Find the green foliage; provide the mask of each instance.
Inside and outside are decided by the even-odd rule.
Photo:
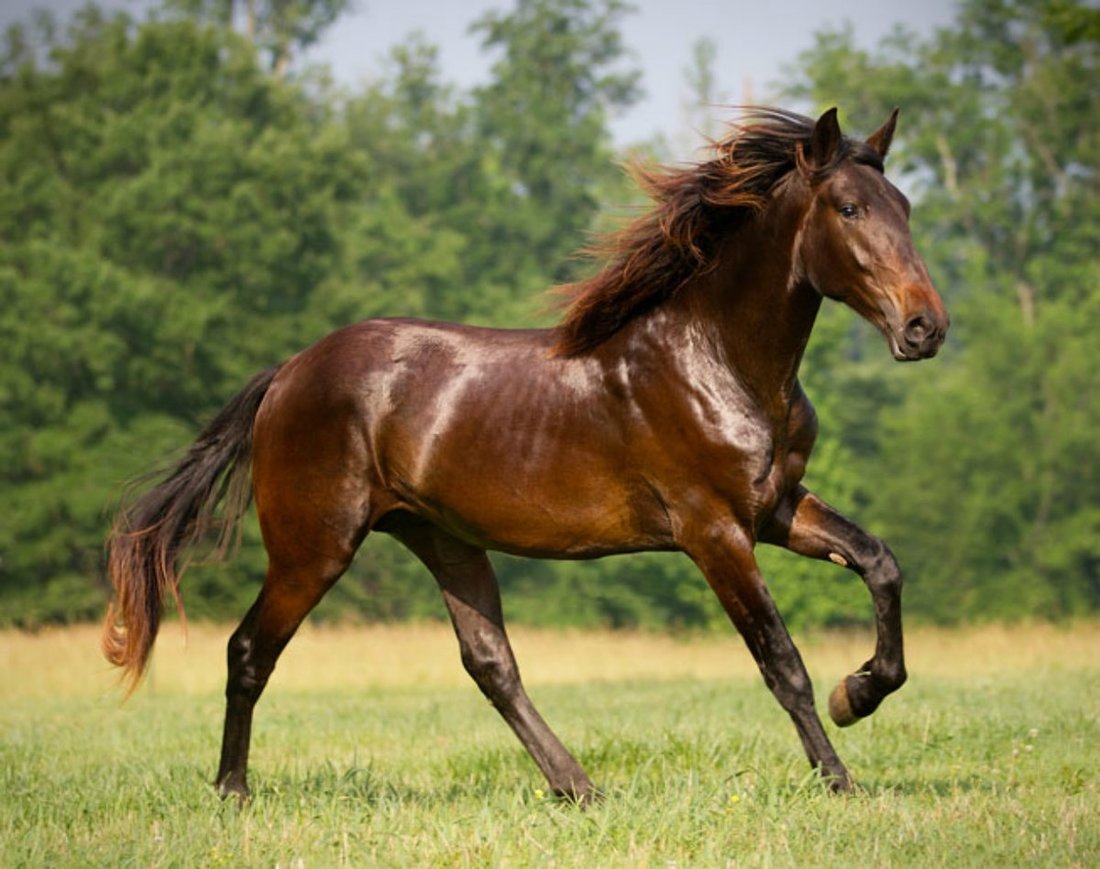
[[[138,27],[122,15],[108,20],[90,10],[74,22],[66,42],[55,43],[45,66],[26,53],[4,57],[0,97],[0,239],[1,340],[9,348],[0,382],[2,476],[8,508],[0,532],[0,590],[6,602],[4,619],[27,623],[94,615],[102,606],[99,563],[105,511],[117,501],[121,481],[189,441],[197,424],[215,410],[249,373],[288,355],[329,328],[311,293],[340,264],[342,215],[361,173],[357,160],[345,156],[346,135],[296,89],[275,83],[257,67],[252,48],[230,32],[185,21],[151,22]]]
[[[848,469],[871,468],[856,496],[860,517],[894,544],[910,579],[907,596],[911,609],[934,619],[1075,615],[1100,607],[1100,487],[1094,445],[1100,410],[1095,338],[1100,322],[1100,136],[1092,120],[1100,113],[1100,94],[1094,86],[1100,67],[1100,12],[1075,2],[973,0],[963,5],[958,26],[926,42],[898,33],[872,54],[855,48],[850,30],[824,34],[802,58],[803,83],[790,89],[795,96],[842,105],[862,117],[883,117],[894,103],[904,107],[891,165],[902,174],[914,198],[914,235],[954,316],[945,361],[904,376],[869,366],[862,351],[819,370],[807,359],[811,395],[821,403],[823,437],[839,436]],[[835,425],[850,400],[863,434],[857,435],[849,422]]]
[[[390,74],[355,94],[343,95],[285,80],[281,51],[268,37],[304,9],[318,28],[340,2],[259,4],[238,35],[228,3],[170,2],[168,18],[138,24],[125,16],[105,17],[92,6],[75,17],[64,34],[46,26],[47,59],[34,52],[20,29],[11,32],[0,66],[0,337],[11,350],[0,376],[0,453],[10,509],[0,527],[0,620],[28,625],[97,615],[105,596],[99,561],[106,520],[126,479],[182,447],[251,372],[283,359],[336,326],[370,315],[397,314],[503,324],[533,319],[539,295],[594,218],[600,193],[620,183],[605,126],[607,114],[634,98],[634,74],[618,70],[623,49],[613,25],[624,9],[616,2],[523,3],[512,15],[491,15],[481,22],[486,49],[501,54],[494,81],[476,94],[458,95],[440,79],[434,49],[415,40],[394,50]],[[395,619],[440,612],[438,596],[420,567],[391,544],[373,542],[320,614]],[[254,595],[264,563],[254,525],[237,560],[221,568],[195,567],[187,580],[192,614],[236,618]],[[317,29],[290,34],[305,46]],[[536,65],[546,62],[556,71],[549,82]]]
[[[501,55],[493,67],[493,81],[476,94],[480,132],[495,153],[510,219],[495,240],[523,258],[501,264],[501,274],[533,274],[545,284],[547,276],[560,281],[570,276],[565,264],[598,207],[600,186],[613,169],[607,122],[614,110],[628,106],[638,97],[638,72],[619,70],[624,50],[616,24],[629,7],[620,0],[520,0],[511,15],[489,14],[474,25],[487,51]]]
[[[181,448],[252,372],[279,361],[337,326],[371,315],[404,315],[501,325],[548,323],[544,289],[585,269],[571,256],[614,207],[638,201],[615,162],[606,123],[640,93],[618,29],[629,8],[618,0],[523,0],[472,25],[493,65],[488,83],[464,93],[444,80],[435,47],[415,38],[393,48],[385,74],[352,92],[335,92],[321,79],[295,78],[292,60],[346,8],[342,0],[258,2],[241,11],[221,0],[172,0],[148,22],[84,9],[62,27],[42,16],[35,39],[14,27],[0,52],[0,435],[0,621],[25,625],[94,617],[104,605],[101,543],[124,481]],[[888,540],[903,562],[909,614],[929,619],[1074,615],[1100,609],[1100,487],[1094,445],[1100,407],[1094,336],[1100,326],[1100,145],[1097,71],[1100,13],[1075,0],[969,0],[954,27],[923,41],[900,31],[869,51],[856,46],[851,30],[824,32],[790,71],[790,96],[820,106],[839,104],[847,129],[872,128],[897,104],[904,110],[889,169],[914,200],[913,232],[955,320],[941,360],[901,370],[876,334],[847,310],[826,304],[806,355],[802,379],[818,410],[822,432],[806,483],[828,501]],[[508,614],[532,623],[729,629],[694,565],[679,555],[640,555],[583,564],[497,559]],[[316,617],[390,619],[443,615],[431,578],[392,541],[372,539]],[[762,547],[759,559],[784,615],[792,625],[865,623],[872,616],[863,584],[849,573]],[[231,564],[193,568],[185,584],[192,615],[238,618],[257,591],[264,558],[253,522]],[[698,41],[686,86],[697,103],[716,91],[711,45]]]
[[[240,13],[236,10],[234,0],[165,0],[164,7],[168,12],[193,20],[208,22],[223,28],[230,28],[239,22],[240,32],[266,56],[268,65],[273,74],[280,77],[286,74],[295,54],[316,43],[323,32],[339,18],[350,6],[349,0],[246,0]]]
[[[1094,611],[1100,603],[1100,498],[1100,485],[1094,460],[1097,411],[1092,399],[1100,385],[1095,370],[1095,331],[1100,315],[1096,308],[1051,306],[1030,326],[1025,326],[1016,311],[999,309],[991,300],[979,296],[959,303],[959,311],[972,325],[962,334],[981,332],[959,366],[936,387],[917,383],[897,412],[882,424],[883,463],[896,470],[882,477],[876,503],[886,534],[896,538],[914,577],[911,599],[918,608],[944,621],[977,614],[1002,618],[1028,614],[1055,617]],[[997,343],[986,340],[989,331],[999,336]],[[982,438],[981,432],[998,432],[998,437]]]

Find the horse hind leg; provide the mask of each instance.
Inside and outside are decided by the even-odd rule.
[[[335,534],[332,517],[289,515],[298,521],[274,521],[270,511],[260,513],[269,560],[265,581],[257,599],[229,640],[227,650],[226,712],[220,761],[215,786],[222,797],[235,796],[242,800],[248,799],[247,768],[254,707],[264,689],[281,653],[307,615],[346,570],[365,533],[362,529]],[[344,521],[345,528],[357,527]]]
[[[558,739],[534,707],[523,686],[511,646],[505,631],[498,583],[487,555],[483,549],[467,544],[434,527],[410,518],[385,530],[398,539],[426,565],[438,582],[458,639],[463,665],[483,693],[509,725],[545,776],[551,789],[557,795],[584,805],[593,798],[596,791],[584,770]]]

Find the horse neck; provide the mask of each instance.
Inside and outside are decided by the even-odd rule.
[[[709,353],[721,368],[731,370],[740,382],[765,405],[774,405],[775,413],[782,414],[795,385],[800,363],[820,306],[821,297],[799,273],[794,251],[799,231],[808,206],[796,188],[792,193],[778,195],[768,207],[733,231],[718,247],[714,267],[691,280],[670,302],[666,323],[697,338],[688,342],[694,352]]]

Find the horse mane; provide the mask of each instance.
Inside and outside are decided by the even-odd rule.
[[[815,121],[801,115],[776,108],[763,107],[748,109],[725,137],[711,143],[712,159],[684,167],[630,168],[631,173],[655,206],[622,229],[598,240],[586,253],[606,258],[606,265],[592,277],[557,288],[566,299],[564,317],[554,331],[553,354],[572,357],[597,347],[633,318],[663,303],[688,281],[710,267],[715,241],[764,207],[773,188],[796,166],[798,152],[809,144]],[[829,166],[817,167],[815,175],[827,175],[847,155],[854,143],[845,138]]]

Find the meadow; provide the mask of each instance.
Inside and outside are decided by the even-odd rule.
[[[288,649],[257,711],[251,770],[254,799],[243,808],[218,800],[210,785],[219,749],[226,626],[192,625],[186,644],[177,625],[165,627],[149,681],[124,705],[114,675],[98,656],[96,628],[0,634],[0,866],[461,866],[482,865],[717,866],[972,866],[1005,865],[1096,866],[1100,860],[1100,625],[911,630],[907,639],[910,682],[873,717],[843,731],[826,725],[861,789],[855,796],[833,797],[807,768],[791,723],[766,691],[736,636],[672,637],[639,633],[512,630],[517,655],[535,703],[604,791],[605,799],[586,811],[554,799],[514,737],[464,674],[447,626],[305,628]],[[835,680],[868,657],[870,636],[845,633],[798,637],[822,706]]]

